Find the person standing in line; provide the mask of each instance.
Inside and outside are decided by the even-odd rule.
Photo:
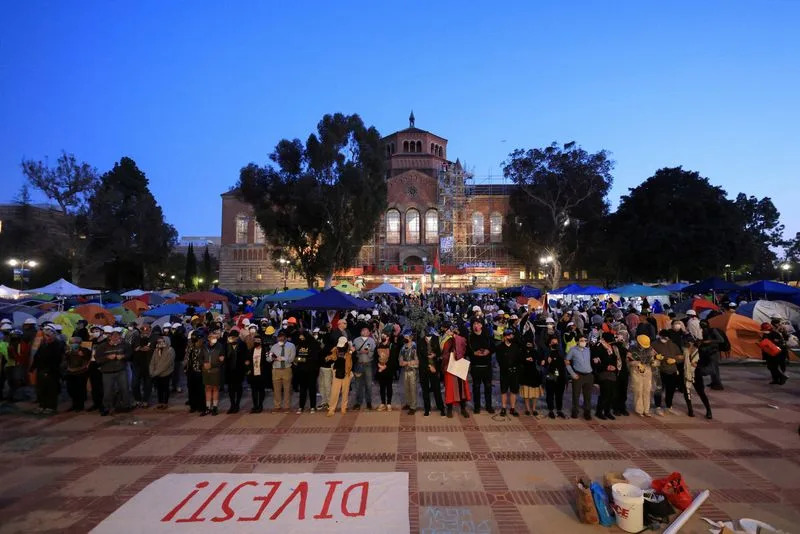
[[[392,411],[393,383],[394,369],[392,363],[391,354],[392,346],[388,334],[382,333],[380,341],[376,348],[377,366],[377,371],[376,376],[379,386],[379,390],[381,403],[378,407],[377,411]]]
[[[430,394],[433,393],[435,404],[442,417],[446,416],[441,390],[442,373],[441,368],[441,346],[433,324],[429,323],[428,328],[424,335],[419,336],[417,344],[417,351],[420,363],[419,372],[422,389],[424,416],[429,416],[431,408]]]
[[[247,349],[248,353],[247,357],[244,363],[246,376],[250,385],[252,400],[251,414],[262,413],[264,400],[265,400],[268,352],[264,346],[261,336],[256,334],[252,339],[253,345],[251,349]]]
[[[678,369],[682,367],[684,357],[681,348],[672,341],[667,330],[663,330],[658,333],[657,339],[652,344],[654,351],[663,357],[660,361],[658,371],[659,372],[664,393],[664,398],[668,414],[677,415],[672,407],[675,390],[684,391],[684,395],[686,399],[685,389],[681,381],[681,374]],[[664,412],[662,408],[662,396],[661,391],[657,391],[654,395],[654,403],[657,415],[663,416]]]
[[[599,344],[594,346],[591,350],[600,390],[600,394],[597,403],[596,416],[602,420],[615,420],[612,410],[616,383],[618,372],[625,365],[618,350],[614,344],[615,336],[610,333],[604,333]]]
[[[57,337],[57,332],[51,324],[46,324],[42,330],[42,338],[38,349],[35,354],[31,370],[36,372],[37,397],[40,407],[36,413],[48,415],[55,414],[57,410],[58,398],[60,391],[60,370],[65,351],[65,346]]]
[[[365,324],[361,327],[360,336],[352,342],[354,348],[356,361],[354,362],[353,369],[354,376],[353,381],[353,387],[355,390],[355,402],[353,408],[354,412],[360,410],[362,403],[366,405],[366,410],[372,410],[373,361],[376,344],[370,332],[369,326]]]
[[[489,414],[494,414],[495,410],[492,406],[492,374],[491,343],[487,334],[483,330],[483,323],[479,320],[472,322],[472,330],[468,338],[468,344],[469,358],[471,362],[470,372],[473,379],[472,390],[474,413],[479,414],[481,410],[480,405],[480,390],[483,385],[486,409]]]
[[[566,370],[572,380],[572,418],[578,418],[578,409],[581,392],[583,396],[583,416],[586,421],[591,420],[591,413],[592,389],[594,381],[593,368],[593,363],[599,363],[598,355],[592,355],[587,343],[587,338],[580,334],[576,344],[567,353],[565,359]],[[613,339],[613,334],[609,334]]]
[[[76,336],[70,339],[70,345],[65,357],[64,365],[65,369],[67,390],[72,401],[71,411],[80,412],[84,410],[87,393],[88,370],[91,357],[91,353],[88,348],[81,346],[81,338]]]
[[[706,419],[712,419],[712,413],[710,403],[705,391],[705,386],[703,376],[703,367],[709,363],[703,361],[702,353],[699,348],[699,341],[691,337],[684,342],[684,376],[686,381],[685,385],[688,399],[687,405],[689,417],[694,417],[694,413],[689,388],[691,384],[706,409]]]
[[[175,365],[175,354],[174,350],[171,346],[170,337],[164,335],[157,339],[155,343],[155,347],[150,362],[149,369],[149,373],[155,383],[157,391],[158,401],[157,409],[164,410],[168,408],[170,389],[170,384]]]
[[[341,394],[341,413],[345,414],[347,411],[350,384],[352,373],[352,364],[353,358],[351,345],[345,336],[341,336],[337,342],[336,346],[325,359],[333,362],[332,370],[334,374],[329,402],[329,407],[326,416],[331,418],[335,412]]]
[[[447,323],[441,324],[442,334],[440,341],[442,356],[442,371],[444,379],[446,414],[448,418],[453,418],[453,407],[457,402],[461,407],[461,416],[468,419],[469,415],[466,409],[466,402],[471,400],[470,390],[466,381],[447,371],[451,360],[462,360],[466,355],[466,339],[458,334],[457,326]]]
[[[126,365],[126,361],[131,351],[129,346],[122,341],[121,330],[114,329],[110,334],[108,342],[98,347],[96,358],[103,376],[103,383],[104,391],[103,396],[104,406],[100,416],[109,416],[114,409],[115,393],[121,397],[121,412],[130,410],[129,386]]]
[[[563,412],[563,396],[566,386],[566,379],[567,373],[565,360],[559,345],[559,341],[557,337],[551,337],[548,350],[542,356],[540,363],[546,370],[545,385],[548,414],[549,419],[556,419],[555,409],[559,418],[566,419],[566,415]]]
[[[520,377],[520,392],[525,405],[525,416],[531,416],[538,417],[538,412],[537,405],[539,398],[543,396],[542,387],[542,376],[537,359],[537,351],[533,334],[533,327],[525,329],[523,329],[524,351],[524,359],[522,363],[522,371]]]
[[[520,376],[523,358],[521,347],[514,339],[515,333],[514,328],[506,328],[503,333],[502,343],[496,349],[496,356],[500,372],[501,416],[505,417],[507,408],[510,408],[509,412],[512,417],[520,416],[516,410],[517,397],[520,389]]]
[[[300,414],[304,411],[307,398],[309,403],[310,413],[315,413],[316,399],[316,392],[317,374],[319,366],[319,351],[317,342],[305,329],[301,329],[297,335],[295,363],[295,371],[297,378],[299,389],[299,405],[297,413]]]
[[[639,416],[650,417],[650,404],[652,385],[652,374],[653,364],[655,360],[655,352],[651,346],[651,341],[649,337],[645,335],[641,335],[636,337],[636,345],[629,354],[629,365],[631,381],[631,387],[634,399],[634,410]]]
[[[131,366],[133,371],[132,376],[132,386],[134,402],[136,407],[147,408],[149,405],[152,393],[152,381],[149,372],[149,368],[156,339],[158,336],[158,331],[151,336],[150,326],[144,323],[139,331],[139,335],[131,337],[133,343],[132,348]]]
[[[399,357],[399,364],[403,371],[404,397],[406,404],[402,407],[408,410],[408,415],[414,415],[417,405],[417,389],[419,360],[416,345],[413,340],[413,334],[411,330],[405,330],[403,334],[404,345],[401,349]]]
[[[224,374],[225,382],[227,386],[230,403],[228,414],[234,414],[239,412],[241,400],[243,393],[243,384],[245,372],[245,367],[244,363],[248,355],[248,350],[246,344],[240,337],[238,329],[232,328],[227,335],[227,343],[225,347]]]
[[[182,323],[177,322],[172,324],[172,333],[170,337],[171,346],[175,353],[175,361],[174,370],[172,376],[172,391],[176,393],[182,393],[184,378],[184,368],[183,361],[185,357],[188,340],[186,330]]]
[[[99,364],[96,360],[97,353],[102,344],[107,343],[107,338],[103,328],[97,325],[92,325],[89,330],[91,357],[89,368],[89,384],[91,388],[92,405],[88,409],[88,411],[103,410],[103,376]]]
[[[225,356],[224,354],[225,348],[219,341],[221,334],[220,330],[216,329],[209,332],[205,342],[202,347],[201,356],[201,360],[203,363],[203,382],[205,390],[206,407],[199,415],[204,416],[210,414],[214,416],[218,415],[219,389],[221,382],[222,367],[224,362]]]
[[[187,391],[190,410],[189,413],[202,412],[205,407],[205,396],[203,382],[203,364],[201,352],[204,340],[201,330],[193,330],[190,335],[186,350],[186,354],[184,362],[187,380]]]
[[[296,348],[294,344],[287,340],[287,334],[285,330],[278,331],[278,342],[271,347],[270,352],[270,358],[272,362],[272,373],[274,404],[274,411],[278,412],[282,410],[288,412],[291,405],[291,373],[292,375],[291,365],[296,355]]]

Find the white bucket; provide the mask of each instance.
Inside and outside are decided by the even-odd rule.
[[[625,531],[635,533],[641,531],[643,527],[644,503],[643,490],[631,484],[621,483],[617,483],[612,486],[613,507],[616,517],[616,521],[618,526]]]

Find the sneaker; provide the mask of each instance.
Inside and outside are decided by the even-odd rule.
[[[526,416],[530,416],[531,414],[532,413],[528,410],[524,410],[526,411],[524,412]]]
[[[361,405],[360,404],[355,404],[352,408],[353,411],[359,411],[361,407]]]
[[[212,406],[211,411],[211,415],[213,416],[217,416],[219,412],[218,411],[218,407],[216,406]]]
[[[33,414],[38,415],[42,415],[44,412],[44,408],[38,407],[33,412]]]
[[[667,408],[666,413],[674,416],[679,414],[672,408]]]
[[[481,411],[479,407],[475,408],[474,407],[473,413],[477,415],[481,413]]]
[[[251,415],[252,414],[258,413],[258,408],[255,406],[253,406],[250,411]]]
[[[447,415],[445,411],[443,409],[440,413],[441,417],[447,417]]]
[[[712,418],[712,414],[709,410],[706,414],[706,419],[711,420]]]
[[[557,416],[562,419],[567,419],[566,415],[561,411],[559,411],[558,413],[557,411]]]
[[[430,416],[430,412],[427,410],[425,410],[423,414],[424,417],[426,417]]]
[[[303,413],[303,410],[298,408],[295,413],[298,414],[298,415]]]
[[[642,414],[643,417],[650,418],[651,416],[652,415],[648,412],[646,412]]]
[[[556,419],[556,416],[553,411],[549,411],[548,416],[551,419]]]
[[[607,418],[604,414],[598,413],[600,414],[596,414],[596,417],[601,420],[607,420]],[[588,419],[585,415],[586,420],[591,420],[591,416],[589,414]]]
[[[316,412],[317,411],[313,408],[310,409],[310,414],[315,414]]]
[[[461,413],[462,417],[467,418],[469,418],[469,414],[466,409],[467,408],[461,408]]]
[[[655,414],[658,416],[662,417],[665,415],[664,410],[660,407],[658,407],[657,409],[656,407]]]
[[[205,409],[201,411],[199,415],[202,417],[202,416],[206,416],[210,414],[211,413],[210,409],[206,408]]]
[[[616,418],[613,414],[609,412],[610,413],[605,414],[606,419],[609,420],[616,420]]]
[[[539,412],[535,410],[532,413],[533,417],[534,417],[538,418],[539,416]]]
[[[577,419],[579,418],[579,414],[578,411],[572,411],[571,414],[571,418],[573,419]]]
[[[378,412],[382,412],[387,410],[387,408],[385,404],[380,404],[377,409]]]
[[[500,416],[505,417],[506,415],[506,410],[505,408],[501,408],[500,412]]]
[[[405,410],[409,409],[409,405],[408,404],[404,404],[403,406],[402,404],[401,410]]]
[[[372,405],[371,404],[367,404],[366,410],[367,409],[368,411],[372,411],[373,409]]]
[[[392,406],[391,404],[387,404],[386,407],[386,411],[391,412],[392,410]]]

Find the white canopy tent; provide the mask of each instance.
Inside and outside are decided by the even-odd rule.
[[[20,297],[21,291],[8,287],[4,285],[0,285],[0,298],[7,298],[16,299]]]
[[[127,298],[132,297],[136,297],[144,295],[149,293],[145,291],[140,289],[133,289],[120,294],[122,297],[126,297]]]
[[[396,287],[388,283],[384,283],[367,292],[367,294],[380,294],[403,295],[405,292],[401,289]]]
[[[26,293],[33,294],[47,294],[59,297],[81,296],[88,295],[96,295],[102,293],[98,290],[81,288],[61,278],[58,280],[48,285],[43,287],[26,290]]]

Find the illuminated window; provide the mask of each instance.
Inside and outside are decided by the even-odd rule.
[[[472,244],[482,244],[484,241],[484,217],[482,213],[478,212],[474,212],[472,216]]]
[[[490,238],[492,243],[498,243],[502,242],[502,227],[503,223],[502,216],[500,213],[495,212],[490,215]]]
[[[418,244],[420,241],[420,215],[418,211],[412,208],[406,212],[406,231],[405,242],[408,244]]]
[[[242,244],[247,243],[248,237],[248,216],[239,214],[236,218],[236,244]]]
[[[254,243],[259,244],[265,244],[265,233],[262,226],[256,222],[254,225]]]
[[[386,217],[386,229],[387,237],[386,239],[388,244],[400,244],[400,211],[393,209],[387,212]]]
[[[438,243],[438,213],[436,209],[431,209],[426,212],[425,219],[425,244],[434,244]]]

